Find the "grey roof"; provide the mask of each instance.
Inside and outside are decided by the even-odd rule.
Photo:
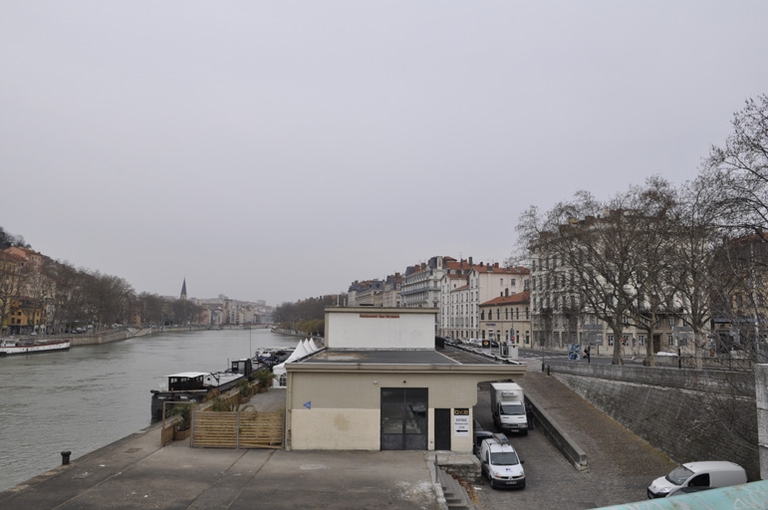
[[[326,349],[302,361],[302,363],[347,363],[370,364],[424,364],[455,365],[478,364],[496,364],[493,360],[455,349],[435,350],[426,349],[422,350],[383,350],[363,349],[357,350],[337,349]]]
[[[302,361],[302,363],[346,363],[369,364],[429,364],[456,365],[460,363],[433,350],[366,350],[326,349]]]

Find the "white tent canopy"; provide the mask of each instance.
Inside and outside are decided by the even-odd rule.
[[[275,380],[275,384],[278,384],[279,377],[286,374],[285,362],[286,363],[297,361],[313,353],[318,350],[318,348],[314,341],[309,339],[303,339],[305,340],[300,340],[297,346],[290,356],[284,362],[277,365],[272,368],[273,373],[277,376]]]

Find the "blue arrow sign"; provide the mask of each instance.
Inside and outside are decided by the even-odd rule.
[[[309,401],[302,405],[308,409],[311,409],[311,401]]]

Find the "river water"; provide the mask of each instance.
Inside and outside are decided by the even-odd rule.
[[[0,487],[0,491],[10,488],[61,464],[61,451],[70,450],[74,459],[147,427],[151,423],[150,390],[163,388],[166,375],[186,371],[218,371],[228,369],[230,360],[244,358],[266,347],[295,347],[299,339],[275,334],[267,329],[233,330],[166,333],[100,345],[74,347],[67,351],[0,358]]]

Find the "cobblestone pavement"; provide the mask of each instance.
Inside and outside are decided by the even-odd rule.
[[[527,485],[523,491],[501,491],[490,489],[486,481],[477,487],[478,500],[477,507],[483,510],[509,509],[507,508],[544,510],[551,509],[567,510],[594,508],[645,500],[647,487],[653,479],[670,471],[675,465],[670,459],[576,394],[554,378],[539,371],[531,371],[518,382],[529,396],[556,421],[587,454],[589,469],[578,472],[551,444],[546,436],[538,429],[530,432],[527,437],[510,436],[510,440],[525,462]],[[486,429],[493,430],[487,386],[481,385],[478,391],[478,404],[475,409],[476,417]],[[532,367],[537,366],[535,362],[529,361]]]

